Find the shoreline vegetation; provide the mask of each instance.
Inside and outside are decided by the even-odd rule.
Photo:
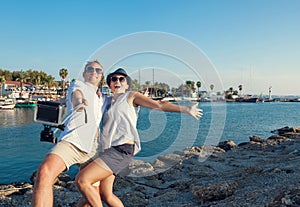
[[[152,163],[134,160],[126,171],[121,176],[117,176],[114,191],[124,203],[126,207],[135,206],[146,206],[150,207],[165,206],[179,207],[206,206],[262,206],[266,207],[287,206],[300,206],[300,127],[285,127],[272,131],[275,134],[267,138],[255,136],[249,137],[249,141],[237,145],[231,140],[220,142],[218,146],[197,146],[189,147],[180,151],[176,151],[171,154],[158,156],[156,160]],[[14,207],[31,206],[32,189],[35,177],[33,172],[31,183],[21,182],[0,185],[0,206],[9,206]],[[65,174],[61,174],[54,185],[55,206],[75,206],[81,195],[78,191],[74,180]]]
[[[213,82],[209,86],[203,87],[202,82],[198,81],[187,80],[176,87],[171,88],[167,83],[160,83],[148,80],[143,84],[135,79],[132,82],[132,90],[141,92],[142,93],[148,92],[150,97],[156,100],[160,100],[174,102],[185,100],[196,102],[214,102],[218,101],[235,102],[300,102],[300,96],[272,96],[272,86],[269,87],[268,94],[253,95],[243,93],[244,85],[239,85],[236,90],[234,87],[230,87],[226,90],[222,91],[216,91]],[[12,71],[0,69],[0,98],[9,98],[13,99],[20,98],[25,98],[30,100],[28,101],[57,101],[63,103],[69,86],[72,81],[67,81],[68,73],[68,69],[64,68],[61,68],[58,73],[62,80],[56,80],[54,76],[48,74],[40,70],[34,70],[30,69],[25,71]],[[109,88],[103,79],[100,87],[103,93],[107,94],[111,93]]]

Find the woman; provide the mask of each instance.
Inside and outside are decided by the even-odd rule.
[[[117,174],[123,169],[130,164],[133,156],[140,151],[140,140],[136,126],[137,122],[137,118],[136,107],[140,106],[161,111],[168,112],[186,113],[197,119],[199,119],[202,115],[202,110],[197,108],[197,104],[190,107],[177,105],[166,102],[155,101],[138,92],[129,91],[131,80],[124,69],[120,68],[107,76],[107,83],[113,92],[113,96],[109,100],[107,111],[103,114],[103,128],[101,140],[104,149],[104,153],[100,153],[99,157],[78,173],[76,180],[79,189],[92,207],[102,206],[101,199],[110,201],[110,203],[113,203],[112,199],[116,201],[114,206],[123,206],[122,202],[114,195],[112,193],[113,184],[116,173]],[[97,181],[100,181],[100,185],[105,184],[105,188],[102,188],[100,193],[93,188],[92,184]]]

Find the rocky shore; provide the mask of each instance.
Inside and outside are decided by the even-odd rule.
[[[127,169],[127,176],[118,176],[113,190],[121,199],[127,207],[154,207],[163,206],[168,207],[221,206],[261,206],[265,207],[300,206],[300,127],[285,127],[274,131],[274,135],[266,139],[255,136],[250,137],[248,142],[237,144],[231,141],[222,142],[217,146],[196,146],[187,148],[169,155],[159,156],[153,164],[136,160]],[[34,173],[30,183],[12,183],[8,185],[0,185],[0,206],[18,207],[31,205],[31,197],[34,178]],[[72,179],[63,173],[54,185],[55,206],[75,206],[81,195],[78,191],[76,185]]]

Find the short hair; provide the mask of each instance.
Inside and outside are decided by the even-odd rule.
[[[85,71],[87,66],[93,63],[99,64],[101,67],[102,69],[103,67],[99,61],[98,60],[94,60],[92,61],[87,61],[86,66],[85,64],[84,71]]]

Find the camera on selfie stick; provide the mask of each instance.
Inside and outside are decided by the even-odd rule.
[[[65,107],[64,105],[58,102],[48,101],[38,101],[35,110],[34,117],[34,121],[40,123],[44,124],[44,130],[41,131],[40,136],[40,141],[50,142],[55,143],[57,143],[57,139],[55,136],[55,132],[52,131],[52,128],[56,128],[61,130],[63,131],[65,127],[64,123],[62,121],[64,113]]]
[[[62,103],[50,101],[38,101],[35,110],[34,117],[34,121],[40,123],[44,124],[44,130],[41,131],[40,136],[40,141],[50,142],[53,143],[57,143],[57,139],[55,136],[55,134],[58,129],[64,131],[65,127],[64,123],[74,115],[76,111],[82,107],[85,114],[85,123],[87,123],[87,113],[85,107],[84,109],[84,104],[80,104],[74,108],[73,109],[72,111],[68,116],[64,117],[65,107]],[[52,132],[52,128],[57,128],[53,131]]]

